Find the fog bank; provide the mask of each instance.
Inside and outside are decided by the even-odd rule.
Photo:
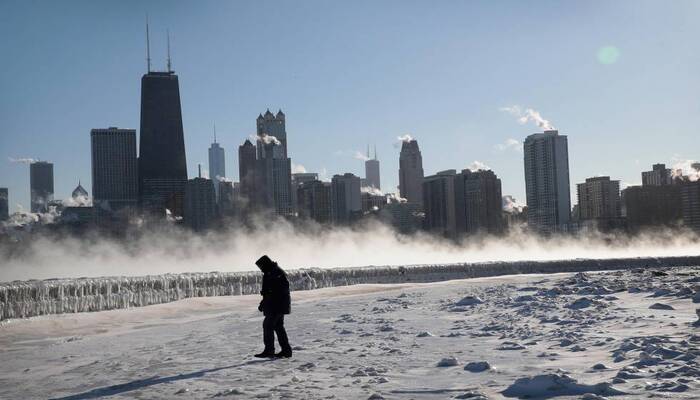
[[[471,238],[459,244],[423,234],[412,236],[397,235],[390,228],[379,223],[371,223],[354,229],[346,228],[323,229],[318,226],[302,229],[280,221],[274,225],[236,232],[195,235],[179,229],[162,227],[148,231],[128,240],[116,240],[96,236],[51,238],[37,237],[21,245],[29,247],[11,257],[8,247],[0,248],[0,281],[79,277],[118,276],[138,276],[169,273],[218,271],[227,272],[256,270],[254,262],[261,254],[267,254],[286,268],[335,268],[355,266],[397,265],[530,260],[552,260],[582,258],[614,258],[700,255],[700,239],[696,234],[686,231],[660,231],[634,237],[613,237],[600,235],[555,237],[547,239],[515,231],[504,237],[483,237]]]

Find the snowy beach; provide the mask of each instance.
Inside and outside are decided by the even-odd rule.
[[[293,359],[262,361],[250,357],[261,348],[261,316],[256,310],[258,295],[199,298],[135,309],[46,316],[5,321],[0,326],[0,398],[100,399],[105,398],[169,399],[174,398],[295,398],[299,399],[498,398],[696,398],[700,387],[700,332],[696,308],[700,308],[700,266],[572,274],[518,275],[431,283],[371,284],[293,292],[293,310],[286,323],[295,352]]]

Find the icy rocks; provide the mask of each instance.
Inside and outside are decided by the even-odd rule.
[[[670,305],[665,304],[661,303],[655,303],[650,306],[649,305],[649,309],[663,310],[674,310],[674,308]]]
[[[227,389],[216,393],[213,397],[222,397],[236,395],[240,395],[244,394],[244,392],[237,388],[233,388],[231,389]]]
[[[598,363],[592,366],[593,371],[594,370],[603,370],[608,369],[608,367],[601,363]]]
[[[420,338],[427,337],[431,337],[435,336],[430,332],[428,331],[424,331],[417,334],[416,337],[422,337]]]
[[[368,400],[384,400],[385,398],[381,395],[377,393],[375,393],[368,397]]]
[[[623,393],[613,388],[607,383],[602,383],[591,385],[581,384],[569,376],[562,374],[546,374],[532,377],[527,377],[518,379],[505,390],[501,392],[505,397],[532,398],[538,397],[547,398],[557,396],[571,396],[582,395],[588,393],[599,395],[614,395]]]
[[[451,367],[456,366],[458,365],[458,361],[455,357],[449,356],[451,357],[446,357],[441,359],[437,364],[436,366],[439,367]]]
[[[475,373],[482,372],[491,369],[491,365],[488,362],[484,361],[481,361],[477,362],[470,362],[465,365],[464,370]]]
[[[592,300],[587,297],[581,297],[568,305],[567,308],[573,309],[575,310],[587,308],[595,305],[596,303]]]
[[[482,301],[478,296],[466,296],[453,305],[461,307],[466,306],[471,306],[483,303],[483,299]]]
[[[497,346],[497,350],[520,350],[525,349],[525,347],[515,342],[514,342],[507,341],[502,343],[498,348]]]
[[[458,395],[453,398],[458,399],[481,400],[488,400],[488,398],[483,394],[479,392],[475,391],[469,391],[469,392],[459,395]]]
[[[693,296],[692,298],[692,302],[695,303],[700,303],[700,290],[697,290]]]

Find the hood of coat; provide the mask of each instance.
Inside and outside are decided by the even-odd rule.
[[[266,255],[261,256],[256,262],[256,264],[260,270],[264,273],[270,273],[274,271],[279,268],[276,262],[273,261]]]

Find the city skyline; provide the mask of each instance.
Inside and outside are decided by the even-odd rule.
[[[46,17],[52,6],[31,9],[51,24],[67,24],[70,20],[103,25],[106,31],[83,43],[71,40],[76,31],[68,29],[54,37],[37,35],[41,30],[31,21],[17,22],[1,16],[4,28],[36,40],[36,46],[1,45],[9,56],[8,73],[0,81],[13,96],[3,96],[2,118],[7,129],[0,139],[1,156],[0,186],[9,188],[10,211],[15,211],[17,203],[29,210],[29,167],[12,164],[9,160],[28,156],[54,163],[55,199],[67,198],[79,179],[90,193],[90,129],[112,126],[128,129],[138,128],[138,77],[146,72],[144,26],[146,12],[151,14],[152,57],[155,71],[165,67],[165,28],[171,28],[174,68],[180,77],[188,177],[196,176],[196,164],[206,164],[212,122],[218,123],[220,144],[231,152],[255,131],[251,120],[263,109],[284,109],[289,115],[290,152],[293,163],[328,180],[335,174],[350,172],[363,177],[363,163],[353,155],[368,142],[378,144],[384,192],[398,192],[398,136],[409,133],[420,142],[426,175],[478,161],[491,167],[502,179],[504,192],[525,203],[521,145],[527,135],[543,130],[534,123],[519,126],[517,119],[533,115],[526,110],[532,107],[570,138],[570,192],[575,193],[575,185],[594,175],[608,175],[624,184],[640,183],[640,171],[655,163],[697,158],[691,138],[699,125],[694,95],[697,78],[675,64],[649,56],[650,48],[636,48],[632,37],[644,36],[643,25],[659,13],[692,31],[686,19],[697,14],[697,6],[686,2],[672,11],[646,1],[627,9],[620,4],[595,8],[603,22],[628,11],[640,20],[612,31],[606,40],[568,19],[579,30],[549,44],[557,50],[567,38],[576,40],[582,51],[558,53],[559,57],[538,63],[540,71],[533,71],[533,64],[523,69],[532,80],[527,84],[510,86],[500,83],[493,94],[473,79],[456,77],[455,73],[490,67],[511,49],[518,60],[527,60],[522,50],[503,41],[505,33],[483,27],[465,28],[452,18],[444,20],[448,28],[431,32],[429,37],[414,43],[422,55],[432,50],[432,57],[449,56],[452,66],[433,63],[431,56],[413,66],[402,78],[390,60],[400,61],[411,52],[404,45],[386,42],[397,34],[379,27],[374,19],[364,18],[378,42],[361,51],[358,45],[364,42],[341,28],[323,27],[337,34],[336,40],[322,39],[321,45],[351,44],[345,56],[330,52],[340,59],[326,62],[306,73],[296,52],[310,47],[280,36],[284,56],[292,58],[288,70],[274,65],[253,72],[233,60],[240,51],[259,63],[254,53],[285,27],[306,17],[282,5],[290,16],[273,15],[273,32],[247,38],[250,43],[226,42],[234,36],[228,30],[203,47],[209,54],[194,49],[212,29],[183,27],[182,23],[187,7],[156,7],[161,3],[151,2],[127,12],[116,5],[107,5],[123,12],[109,18],[96,16],[97,10],[82,2],[68,2],[68,8],[80,9],[76,16]],[[431,105],[413,90],[407,99],[403,90],[388,96],[381,93],[385,85],[355,91],[328,75],[331,70],[346,71],[337,63],[362,52],[379,56],[376,71],[369,61],[360,65],[373,83],[388,79],[389,88],[418,77],[417,87],[431,95],[445,94],[447,81],[437,79],[427,67],[446,72],[454,88],[471,83],[469,96],[451,96]],[[688,39],[675,32],[663,31],[650,46],[685,65],[697,65]],[[465,66],[471,56],[456,57],[452,49],[484,51],[484,46],[470,39],[469,33],[487,34],[498,56],[477,59],[479,67]],[[98,48],[121,61],[107,65],[79,58],[69,67],[56,49],[79,53]],[[43,75],[34,73],[43,64],[28,62],[38,55],[57,55],[54,70],[66,79],[42,86]],[[477,3],[471,5],[451,4],[454,9],[466,12],[477,9],[496,19],[495,29],[504,29],[510,19],[497,13],[502,6]],[[318,96],[321,92],[300,90],[299,101],[291,93],[312,79],[322,79],[316,86],[339,89],[333,98]],[[536,78],[554,72],[562,73],[561,89],[539,87]],[[254,6],[244,5],[223,5],[223,14],[240,18],[257,10]],[[22,16],[29,10],[17,2],[6,2],[0,15]],[[39,80],[36,93],[23,93],[18,86],[29,74]],[[566,19],[578,11],[556,4],[545,12]],[[315,12],[337,22],[338,6],[318,6]],[[604,102],[573,78],[607,90]],[[631,108],[618,94],[631,84],[636,104]],[[241,67],[233,74],[225,72],[219,64],[210,62],[213,55],[221,57],[224,65]],[[110,98],[95,102],[77,94],[108,92]],[[198,10],[194,18],[214,17],[215,7],[209,5]],[[26,118],[29,111],[48,117],[53,129],[46,131],[40,118]],[[531,44],[545,36],[533,33],[520,40]],[[560,69],[573,62],[579,63],[575,74]],[[415,3],[400,13],[413,13],[424,7]],[[522,14],[531,12],[514,3],[505,3]],[[386,15],[391,7],[385,4],[378,8],[379,15]],[[72,101],[47,102],[59,94]],[[514,105],[520,105],[521,116],[510,115]],[[356,81],[362,76],[349,72],[348,83]],[[443,38],[451,39],[446,47],[435,46]],[[213,26],[223,28],[221,19],[213,18]],[[603,142],[611,151],[595,151]],[[116,33],[125,37],[116,42],[110,39]],[[408,27],[399,23],[396,30],[403,33]],[[429,75],[436,87],[425,87]],[[104,73],[111,75],[109,80],[96,79]],[[230,169],[235,171],[237,160],[233,157]],[[496,76],[487,74],[490,84]],[[435,11],[437,17],[447,11]]]

